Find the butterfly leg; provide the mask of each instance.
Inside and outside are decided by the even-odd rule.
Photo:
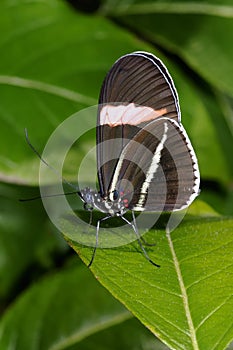
[[[143,237],[140,237],[141,240],[144,245],[149,247],[156,246],[156,243],[150,243],[146,241]]]
[[[151,260],[146,251],[142,243],[142,241],[138,231],[135,217],[134,213],[132,210],[133,223],[129,222],[126,218],[122,216],[122,219],[130,225],[133,229],[136,235],[138,243],[146,259],[153,265],[157,267],[159,267],[161,266],[157,264]]]
[[[89,269],[92,264],[94,260],[96,253],[96,252],[98,245],[99,230],[101,222],[106,220],[110,218],[112,216],[107,216],[103,218],[99,220],[98,220],[96,228],[96,240],[92,255],[91,259],[88,265],[88,267]]]

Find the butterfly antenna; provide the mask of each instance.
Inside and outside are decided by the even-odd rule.
[[[141,241],[144,245],[149,247],[156,246],[156,243],[150,243],[145,240],[144,237],[141,236],[140,239]]]
[[[53,167],[44,160],[41,155],[37,150],[32,144],[29,138],[27,129],[25,127],[25,134],[26,140],[29,146],[32,150],[46,166],[50,168],[54,173],[58,175],[58,176],[62,181],[64,183],[70,186],[71,187],[76,189],[76,193],[79,194],[80,194],[80,192],[77,188],[76,186],[75,186],[71,183],[67,181],[67,180],[60,176],[59,172]]]
[[[52,197],[62,196],[67,195],[71,195],[76,194],[80,195],[78,191],[72,191],[74,192],[70,192],[57,194],[48,195],[38,196],[30,198],[23,199],[19,199],[20,202],[26,202],[40,199]]]

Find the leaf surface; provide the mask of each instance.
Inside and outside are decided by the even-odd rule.
[[[161,230],[152,230],[146,237],[147,241],[156,243],[156,247],[148,247],[148,253],[152,260],[161,265],[159,269],[151,265],[145,258],[136,243],[115,249],[99,249],[91,269],[100,282],[135,315],[139,318],[141,322],[172,349],[201,349],[205,350],[212,349],[225,349],[233,337],[233,325],[231,316],[233,311],[233,258],[232,254],[233,244],[233,220],[215,217],[198,220],[187,220],[171,233],[166,233]],[[74,241],[70,243],[87,263],[91,260],[91,249],[79,247]]]

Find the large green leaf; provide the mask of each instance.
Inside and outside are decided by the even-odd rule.
[[[233,85],[231,77],[232,77],[233,73],[231,62],[233,51],[232,47],[229,43],[230,37],[226,33],[231,33],[233,29],[233,23],[232,19],[215,18],[204,16],[182,16],[182,26],[176,26],[177,21],[180,21],[178,17],[172,15],[164,17],[163,15],[157,15],[154,19],[152,28],[147,29],[162,39],[164,35],[164,41],[169,46],[173,46],[175,51],[197,72],[210,82],[217,88],[222,90],[233,96]],[[148,17],[147,19],[140,15],[140,21],[139,25],[143,25],[143,21],[148,23]],[[166,21],[169,21],[171,25],[165,27]],[[177,28],[175,30],[171,28]]]
[[[64,269],[65,270],[61,272],[46,278],[36,284],[21,296],[17,302],[13,304],[1,321],[0,326],[0,349],[5,350],[13,347],[18,350],[33,349],[49,350],[72,349],[93,349],[93,342],[95,345],[95,349],[109,349],[108,344],[110,344],[111,349],[134,348],[139,350],[142,346],[158,344],[152,335],[135,320],[131,320],[132,316],[125,308],[107,293],[92,277],[89,271],[81,266]],[[133,339],[128,337],[129,333],[137,331]],[[158,345],[161,350],[166,348],[161,345]]]
[[[233,84],[232,80],[233,72],[232,64],[233,48],[230,44],[233,27],[233,6],[231,1],[219,1],[212,4],[206,1],[198,2],[182,1],[178,3],[170,1],[156,1],[152,0],[147,2],[134,0],[129,2],[115,1],[113,5],[112,1],[107,2],[107,7],[106,12],[111,15],[117,15],[128,16],[126,22],[137,28],[149,38],[174,51],[187,61],[194,69],[218,88],[222,89],[233,96]]]
[[[233,308],[232,298],[233,290],[233,220],[215,217],[199,220],[192,220],[188,219],[173,232],[165,234],[164,230],[151,230],[146,238],[149,242],[156,243],[156,246],[148,250],[150,256],[155,262],[161,264],[160,268],[153,267],[145,258],[135,243],[116,249],[99,249],[91,269],[98,280],[154,333],[172,349],[186,349],[221,350],[226,348],[233,338],[233,322],[232,318]],[[86,263],[90,261],[91,255],[91,250],[80,246],[72,240],[71,245],[77,250]]]
[[[32,197],[35,192],[29,189],[0,184],[0,189],[0,285],[0,300],[9,299],[15,294],[14,290],[19,290],[23,289],[30,279],[37,274],[37,270],[44,269],[46,270],[54,266],[53,258],[58,254],[62,254],[67,251],[67,247],[61,239],[59,235],[48,219],[40,201],[32,203],[20,203],[18,198],[28,197]],[[21,285],[18,281],[22,278]]]

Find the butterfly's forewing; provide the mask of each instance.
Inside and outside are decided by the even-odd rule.
[[[99,103],[102,104],[109,104],[114,103],[127,104],[131,103],[138,105],[152,108],[154,110],[158,111],[159,116],[164,116],[180,121],[180,112],[177,93],[172,80],[166,68],[159,59],[151,54],[140,52],[136,52],[122,57],[115,63],[107,75],[103,83],[100,94]]]
[[[103,83],[100,95],[97,125],[97,154],[98,176],[101,195],[107,198],[117,162],[123,149],[127,144],[138,132],[143,127],[153,120],[159,118],[164,117],[171,118],[178,122],[180,121],[180,112],[178,98],[176,90],[171,78],[166,68],[159,59],[151,54],[140,52],[136,52],[122,57],[115,63],[107,75]],[[105,141],[115,139],[114,143]]]
[[[125,146],[117,163],[111,186],[110,191],[116,190],[120,194],[124,196],[128,201],[128,208],[132,210],[141,211],[171,211],[183,209],[189,205],[197,195],[199,190],[199,173],[197,161],[193,148],[182,126],[174,120],[166,118],[161,118],[151,122],[137,133],[133,139]]]

